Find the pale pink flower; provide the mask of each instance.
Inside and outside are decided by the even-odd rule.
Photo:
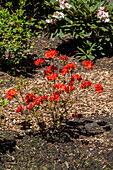
[[[64,13],[56,11],[56,12],[53,13],[53,17],[59,19],[60,18],[64,18]]]

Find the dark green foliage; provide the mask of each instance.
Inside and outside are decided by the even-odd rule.
[[[107,53],[107,57],[113,49],[113,1],[106,0],[102,1],[92,0],[81,0],[77,1],[73,0],[68,0],[68,3],[73,7],[69,8],[61,9],[59,4],[57,1],[55,10],[59,12],[61,12],[65,14],[65,18],[55,18],[53,17],[53,13],[49,15],[48,14],[48,19],[52,19],[55,21],[51,23],[46,22],[45,27],[47,31],[47,34],[54,40],[55,36],[63,37],[70,33],[75,39],[79,44],[78,48],[79,52],[77,55],[77,57],[84,60],[89,59],[93,60],[98,56],[105,56]],[[105,12],[109,12],[109,17],[110,21],[109,22],[105,22],[101,20],[97,17],[97,13],[102,5],[103,6],[105,7]]]
[[[0,10],[0,17],[1,15],[0,22],[0,29],[1,27],[0,34],[0,52],[2,57],[0,58],[1,60],[5,60],[7,64],[16,65],[14,64],[19,64],[20,62],[23,58],[27,58],[27,55],[30,50],[32,47],[32,45],[30,39],[34,34],[33,27],[34,29],[35,19],[33,18],[27,17],[25,14],[25,10],[23,10],[23,6],[26,4],[20,4],[20,8],[15,10],[15,13],[12,9],[12,3],[10,2],[9,1],[6,5],[11,9],[9,10],[8,8],[4,8]]]

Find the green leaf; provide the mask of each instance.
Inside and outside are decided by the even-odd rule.
[[[104,27],[99,27],[101,30],[105,32],[109,30]]]
[[[77,48],[85,54],[86,54],[84,50],[82,48],[78,47]]]

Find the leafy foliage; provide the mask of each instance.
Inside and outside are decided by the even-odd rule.
[[[23,6],[26,4],[21,2],[23,1],[20,1],[20,8],[15,10],[15,13],[12,9],[12,3],[10,2],[9,1],[6,5],[11,9],[9,10],[8,8],[4,8],[0,10],[0,17],[1,15],[0,22],[0,29],[1,27],[0,34],[0,52],[2,55],[1,60],[6,60],[4,61],[8,64],[19,64],[20,62],[23,58],[27,58],[27,55],[30,50],[31,49],[33,44],[31,43],[30,39],[34,34],[33,28],[35,23],[35,19],[33,18],[29,18],[24,14],[25,10],[23,10]],[[6,53],[7,51],[7,55],[6,57]]]
[[[77,56],[79,58],[84,60],[89,59],[94,60],[97,54],[98,55],[102,56],[108,54],[108,51],[112,51],[113,45],[113,10],[112,5],[113,7],[113,1],[106,0],[102,1],[88,0],[89,1],[83,0],[76,1],[72,0],[67,1],[71,6],[72,7],[68,8],[61,9],[60,4],[59,2],[56,2],[55,6],[55,10],[64,14],[64,18],[58,18],[53,16],[53,13],[47,16],[49,20],[53,19],[51,23],[46,23],[45,27],[47,31],[47,34],[54,40],[55,36],[63,37],[70,33],[79,43],[80,41],[78,48],[79,52]],[[100,7],[101,7],[104,6],[105,8],[105,12],[109,12],[109,17],[110,21],[109,22],[105,22],[97,17],[97,13],[98,13]]]

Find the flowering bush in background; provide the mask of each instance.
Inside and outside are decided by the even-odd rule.
[[[56,1],[56,5],[54,0],[53,0],[55,12],[51,14],[49,14],[47,19],[46,20],[45,28],[47,32],[53,41],[55,37],[55,36],[64,37],[69,34],[71,34],[77,42],[77,47],[79,51],[77,54],[77,58],[81,60],[86,60],[88,59],[93,60],[97,57],[101,56],[110,55],[112,54],[113,44],[113,10],[112,5],[113,7],[113,1],[105,0],[107,1],[98,1],[94,1],[90,0],[86,2],[85,0],[81,0],[77,1],[73,0],[64,1],[64,0],[60,1]],[[109,55],[108,53],[109,50]]]

